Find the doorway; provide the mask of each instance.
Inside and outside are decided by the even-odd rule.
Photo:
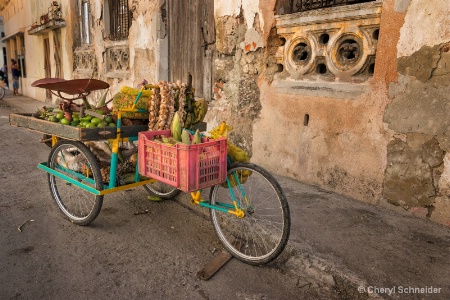
[[[204,98],[210,102],[212,94],[212,63],[215,39],[214,16],[214,0],[188,0],[184,1],[174,0],[168,0],[168,7],[169,45],[169,80],[173,82],[179,80],[186,83],[188,78],[188,74],[192,75],[192,84],[195,90],[195,96]]]

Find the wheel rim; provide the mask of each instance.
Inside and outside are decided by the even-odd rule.
[[[283,249],[286,241],[289,229],[288,219],[286,215],[287,211],[287,207],[283,207],[283,197],[274,185],[261,173],[252,169],[246,168],[239,168],[239,170],[244,170],[251,171],[251,175],[247,178],[242,186],[244,189],[248,200],[246,202],[236,185],[232,189],[238,204],[244,210],[245,218],[239,218],[231,214],[215,210],[211,210],[211,214],[213,223],[219,238],[227,249],[235,256],[245,261],[257,263],[262,262],[266,263],[276,258]],[[228,189],[221,186],[216,186],[212,192],[212,204],[219,202],[231,204],[232,202]],[[239,181],[244,181],[243,177],[244,172],[238,172],[239,176]]]
[[[56,202],[63,213],[74,221],[83,221],[87,219],[97,207],[97,201],[96,196],[78,187],[73,184],[49,174],[50,188]],[[81,178],[80,174],[82,167],[89,174],[95,174],[91,168],[91,164],[88,159],[78,148],[69,144],[59,146],[55,151],[51,157],[49,167],[57,170],[64,175],[89,186],[96,188],[96,182],[99,178],[94,178],[95,175],[91,175],[88,180]]]
[[[163,197],[167,197],[174,196],[179,192],[176,188],[167,184],[157,181],[155,181],[155,182],[147,184],[145,186],[150,192],[157,196]]]

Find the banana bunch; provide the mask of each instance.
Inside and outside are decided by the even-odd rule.
[[[194,113],[187,113],[184,120],[184,128],[191,128],[189,127],[195,124],[194,121],[195,117]]]
[[[203,121],[208,109],[208,105],[205,99],[201,98],[194,102],[194,118],[192,122],[192,124],[196,124]]]

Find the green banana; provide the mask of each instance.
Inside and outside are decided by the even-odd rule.
[[[188,131],[185,129],[182,130],[181,138],[181,142],[184,144],[190,145],[191,143],[190,139],[190,135]]]
[[[171,133],[173,138],[177,141],[181,141],[181,127],[180,116],[178,112],[175,112],[175,113],[171,126]]]
[[[201,138],[199,130],[197,129],[193,137],[192,144],[201,144]]]

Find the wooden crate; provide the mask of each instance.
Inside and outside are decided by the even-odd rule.
[[[40,119],[35,117],[30,113],[13,113],[9,115],[10,125],[20,127],[50,135],[54,135],[65,139],[83,141],[114,139],[116,136],[116,127],[90,128],[80,128],[72,126]],[[121,126],[121,137],[137,137],[139,132],[148,130],[148,125],[135,125],[133,126]]]

